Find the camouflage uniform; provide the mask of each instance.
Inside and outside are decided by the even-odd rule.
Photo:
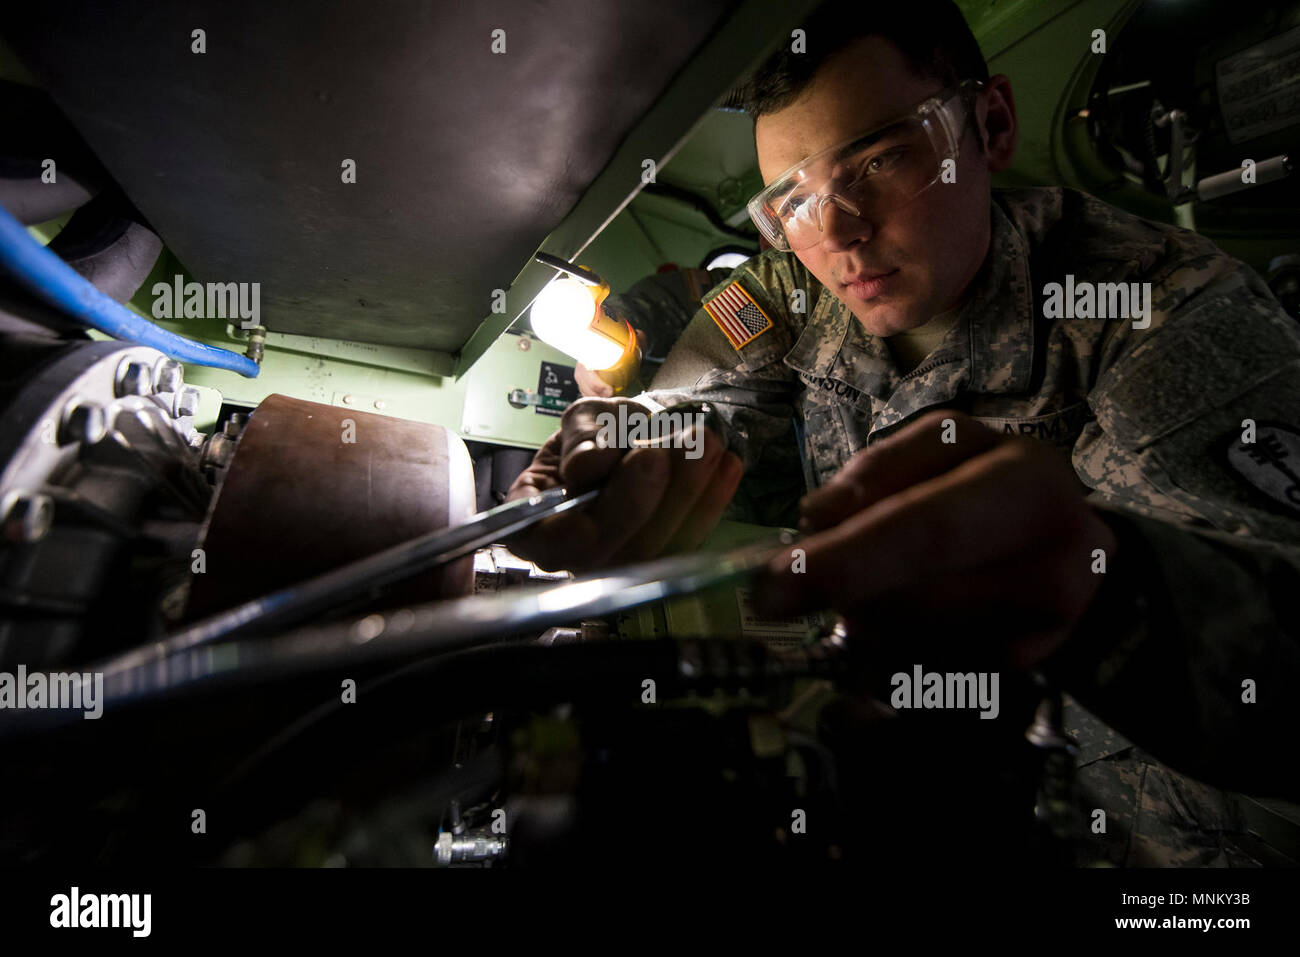
[[[1245,829],[1237,798],[1172,771],[1144,748],[1192,775],[1229,787],[1297,799],[1288,745],[1296,728],[1300,683],[1300,478],[1300,334],[1255,273],[1195,233],[1143,221],[1074,190],[994,190],[991,251],[955,324],[937,348],[912,371],[902,374],[884,340],[868,334],[847,308],[790,254],[769,250],[731,274],[770,320],[770,327],[736,349],[707,311],[698,312],[642,400],[649,405],[704,398],[718,405],[747,473],[731,517],[790,525],[799,494],[830,479],[853,453],[933,407],[959,409],[998,431],[1033,437],[1060,448],[1121,541],[1101,592],[1064,653],[1046,669],[1072,694],[1065,720],[1081,746],[1077,784],[1083,811],[1107,810],[1107,833],[1086,838],[1081,860],[1136,864],[1249,864],[1237,845]],[[1044,287],[1070,273],[1077,283],[1151,282],[1150,328],[1124,320],[1045,318]],[[1262,430],[1255,446],[1240,445],[1246,418]],[[1246,678],[1257,682],[1258,704],[1241,702]],[[1140,748],[1078,706],[1078,701],[1141,744]]]

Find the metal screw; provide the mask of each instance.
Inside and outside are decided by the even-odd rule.
[[[241,412],[233,412],[227,419],[222,430],[225,436],[234,439],[239,437],[249,418],[249,414]]]
[[[267,333],[266,327],[258,325],[250,330],[248,336],[248,346],[245,355],[260,365],[264,357],[265,338]]]
[[[152,388],[152,372],[146,364],[137,360],[127,359],[122,362],[117,371],[116,388],[116,394],[120,397],[130,395],[148,395]]]
[[[7,541],[18,543],[32,543],[43,539],[53,525],[53,502],[48,496],[37,493],[20,493],[14,500],[4,519],[4,536]]]
[[[383,410],[386,406],[386,402],[381,399],[377,399],[374,403],[374,408],[377,410]]]
[[[183,383],[183,368],[180,362],[170,359],[163,359],[159,364],[156,371],[155,388],[157,392],[166,393],[175,393],[179,392]]]
[[[72,405],[65,409],[57,437],[60,445],[76,443],[92,445],[102,440],[107,433],[107,421],[103,410],[96,404],[74,401]]]
[[[198,412],[200,403],[200,394],[195,388],[184,388],[177,396],[175,404],[175,416],[179,418],[193,416]]]
[[[353,395],[347,394],[342,397],[342,402],[348,405],[352,405],[356,402],[356,398]]]

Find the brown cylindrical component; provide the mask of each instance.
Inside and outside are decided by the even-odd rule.
[[[471,461],[461,438],[444,428],[272,394],[261,403],[246,423],[228,472],[216,496],[203,539],[206,572],[195,575],[186,615],[191,621],[297,582],[428,532],[460,523],[474,511],[475,494]],[[472,555],[440,569],[424,572],[394,590],[386,605],[465,595],[473,590]]]

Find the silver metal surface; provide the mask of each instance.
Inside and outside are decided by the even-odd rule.
[[[177,394],[173,413],[179,418],[194,416],[198,412],[200,401],[200,395],[198,391],[192,388],[184,388]]]
[[[74,400],[73,404],[65,409],[58,433],[58,440],[60,444],[82,443],[92,445],[102,440],[107,433],[107,420],[103,410],[99,405],[85,400]]]
[[[5,541],[21,548],[0,565],[0,584],[11,612],[0,623],[0,657],[35,667],[52,666],[74,654],[88,656],[75,647],[83,640],[101,656],[121,646],[130,633],[157,634],[156,627],[126,626],[117,611],[125,583],[141,583],[141,594],[160,594],[156,623],[175,621],[176,597],[213,490],[193,468],[198,456],[186,439],[194,432],[192,418],[174,419],[170,402],[161,408],[152,392],[154,371],[169,360],[155,349],[119,341],[69,341],[47,350],[47,361],[33,362],[5,409],[7,429],[0,429],[0,513]],[[0,348],[24,348],[19,341],[0,334]]]
[[[461,835],[455,835],[445,831],[440,834],[435,845],[433,859],[437,865],[445,867],[455,863],[476,863],[503,858],[508,848],[508,839],[504,836],[491,833],[487,828],[479,828]]]
[[[72,351],[41,372],[14,402],[13,409],[25,409],[22,416],[31,424],[24,435],[17,439],[9,432],[13,447],[8,457],[0,456],[0,495],[14,489],[25,490],[37,489],[51,482],[53,476],[64,474],[85,449],[82,442],[59,443],[58,436],[67,410],[86,403],[96,403],[102,410],[106,429],[110,429],[121,407],[133,407],[142,400],[131,393],[124,397],[120,394],[121,376],[128,366],[136,365],[147,374],[157,360],[164,358],[157,350],[128,343],[95,342]],[[177,421],[171,426],[181,436],[192,430],[192,421]]]
[[[116,394],[120,397],[132,395],[149,395],[153,390],[153,384],[150,365],[129,356],[122,361],[117,371],[116,380]]]
[[[610,615],[653,601],[689,594],[711,587],[739,584],[758,575],[776,551],[794,540],[784,531],[763,542],[721,553],[709,552],[667,558],[630,566],[602,576],[591,576],[547,587],[526,587],[398,609],[353,620],[305,628],[280,636],[215,643],[182,635],[132,651],[89,669],[104,674],[105,707],[151,697],[214,678],[258,679],[363,661],[450,652],[487,644],[557,624]]]
[[[178,393],[183,383],[183,367],[178,361],[170,359],[164,359],[157,366],[155,372],[155,391],[159,393]]]
[[[533,497],[505,503],[452,528],[429,533],[300,583],[242,604],[197,623],[118,662],[121,667],[181,652],[258,628],[262,632],[284,628],[425,569],[441,566],[549,517],[593,500],[599,493],[597,489],[573,497],[565,488],[556,488]]]

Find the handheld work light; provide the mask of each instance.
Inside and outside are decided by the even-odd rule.
[[[556,269],[561,273],[541,291],[531,307],[530,318],[533,329],[541,339],[590,368],[617,393],[623,390],[635,377],[641,359],[641,355],[635,332],[626,320],[613,318],[604,311],[603,304],[610,291],[609,285],[594,272],[545,253],[537,253],[535,259]]]

